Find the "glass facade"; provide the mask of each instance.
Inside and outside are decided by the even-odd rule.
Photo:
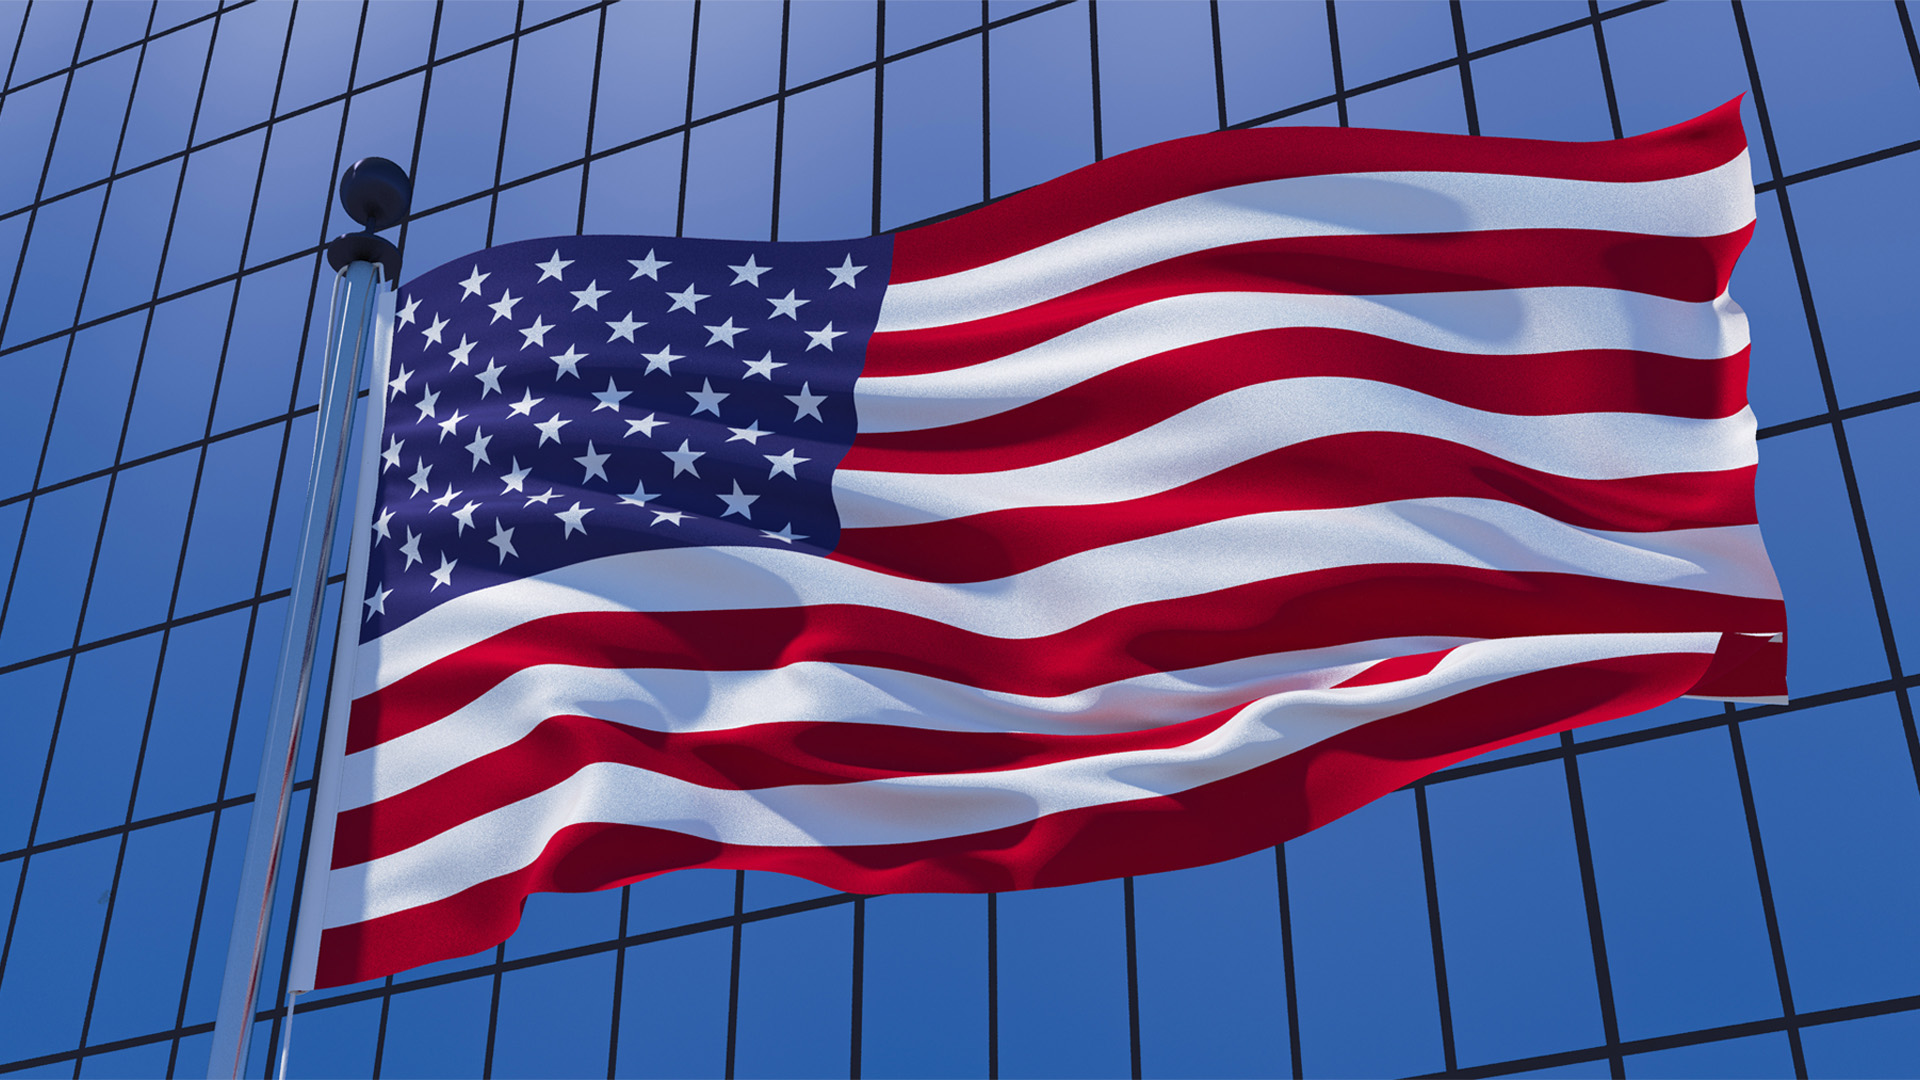
[[[408,164],[418,188],[401,240],[413,271],[489,244],[580,231],[818,240],[889,230],[963,210],[1127,148],[1225,126],[1311,123],[1594,140],[1665,126],[1744,94],[1760,221],[1732,289],[1753,320],[1762,517],[1792,618],[1792,705],[1727,707],[1688,701],[1450,768],[1279,849],[1193,871],[1020,894],[857,898],[777,875],[689,871],[602,894],[534,897],[520,932],[499,950],[301,999],[290,1056],[292,1076],[1214,1075],[1909,1076],[1920,1074],[1920,757],[1911,698],[1920,668],[1920,360],[1909,328],[1920,278],[1920,49],[1907,3],[1251,2],[740,0],[617,3],[35,2],[0,6],[0,375],[0,904],[0,1073],[106,1077],[204,1073],[311,447],[327,283],[320,243],[348,227],[331,194],[343,165],[373,153]],[[278,1042],[291,887],[281,889],[253,1056],[258,1075]],[[304,861],[315,725],[308,729],[285,875]]]

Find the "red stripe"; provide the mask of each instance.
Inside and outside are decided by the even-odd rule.
[[[1311,572],[1111,611],[1064,631],[1037,638],[1004,640],[901,612],[849,605],[664,613],[604,612],[555,615],[529,621],[449,655],[353,703],[346,752],[355,753],[422,727],[468,704],[520,669],[545,663],[605,668],[754,671],[805,661],[862,665],[917,674],[987,690],[1038,696],[1064,695],[1113,681],[1262,655],[1398,636],[1485,638],[1547,634],[1718,630],[1776,633],[1784,623],[1782,602],[1552,573],[1518,573],[1427,564],[1372,564]]]
[[[1708,473],[1672,474],[1604,480],[1572,479],[1524,468],[1478,450],[1427,437],[1395,433],[1365,432],[1313,440],[1276,450],[1167,491],[1125,502],[1010,509],[915,525],[846,529],[831,559],[897,576],[944,583],[987,581],[1030,570],[1077,553],[1247,514],[1369,505],[1403,499],[1451,497],[1490,499],[1519,505],[1579,528],[1634,532],[1756,524],[1752,467]]]
[[[981,892],[1062,885],[1191,867],[1233,858],[1296,837],[1442,767],[1524,739],[1646,710],[1685,692],[1699,679],[1710,658],[1701,654],[1667,654],[1606,660],[1523,675],[1342,733],[1256,769],[1172,796],[1063,812],[1018,826],[929,842],[840,848],[734,846],[660,829],[587,823],[558,829],[534,864],[478,884],[450,898],[324,932],[319,954],[318,987],[337,986],[492,947],[513,933],[526,895],[543,891],[578,892],[609,888],[680,868],[711,867],[778,871],[853,892]]]
[[[1373,664],[1355,675],[1336,684],[1336,688],[1345,688],[1377,685],[1418,678],[1431,672],[1454,649],[1443,649],[1427,653],[1387,658]]]
[[[1565,286],[1618,289],[1704,304],[1719,296],[1754,227],[1715,237],[1669,237],[1582,230],[1527,230],[1409,235],[1301,237],[1222,246],[1164,260],[1010,312],[951,325],[876,333],[869,342],[867,374],[955,369],[1013,353],[1128,308],[1166,298],[1213,292],[1349,295],[1383,295]]]
[[[1265,353],[1279,353],[1280,341],[1261,335],[1247,335],[1144,360],[1001,414],[941,428],[858,436],[839,466],[841,470],[923,474],[968,474],[1007,471],[1072,457],[1137,434],[1217,396],[1263,382]],[[1676,415],[1645,408],[1649,404],[1689,405],[1697,413],[1733,406],[1720,415],[1682,418],[1719,419],[1743,409],[1746,355],[1746,350],[1725,363],[1665,360],[1669,368],[1703,368],[1650,385],[1615,385],[1588,408],[1566,408],[1580,389],[1576,383],[1588,372],[1566,371],[1562,378],[1513,383],[1498,380],[1512,365],[1487,365],[1492,370],[1469,370],[1450,380],[1441,372],[1413,372],[1400,386],[1466,407],[1509,415],[1565,415],[1589,411]],[[1707,375],[1720,376],[1719,385],[1699,387],[1702,393],[1687,403],[1661,391],[1681,382],[1703,383]],[[1276,357],[1276,368],[1312,367],[1317,357]],[[1553,365],[1554,357],[1528,357],[1531,363]],[[1257,337],[1262,348],[1236,344]],[[1339,437],[1388,434],[1384,432],[1353,432]]]
[[[1693,175],[1729,162],[1747,148],[1737,99],[1702,116],[1660,131],[1612,142],[1576,143],[1357,129],[1279,128],[1210,133],[1153,145],[1109,158],[956,218],[896,234],[890,279],[902,283],[940,276],[996,261],[1114,218],[1167,201],[1230,186],[1298,176],[1381,171],[1471,172],[1613,182],[1641,182]]]
[[[1633,412],[1702,419],[1726,418],[1745,407],[1749,348],[1721,360],[1679,360],[1663,354],[1618,350],[1590,350],[1508,356],[1471,355],[1434,350],[1351,331],[1316,327],[1273,329],[1216,339],[1145,357],[1001,413],[960,424],[909,431],[859,434],[839,468],[882,471],[984,471],[1049,459],[1016,449],[1034,442],[1083,449],[1113,441],[1233,389],[1285,378],[1345,377],[1389,383],[1471,408],[1514,415],[1554,415],[1590,412]],[[979,458],[988,464],[967,468],[923,466],[942,452],[991,453]],[[862,378],[876,375],[871,359]]]
[[[960,774],[1024,768],[1079,758],[1181,746],[1214,731],[1232,716],[1232,710],[1136,732],[1065,736],[1011,732],[961,732],[861,723],[780,722],[712,732],[662,733],[584,716],[553,716],[513,744],[463,764],[412,789],[338,814],[332,865],[337,869],[395,853],[466,821],[547,790],[592,763],[623,764],[710,788],[743,790],[782,786],[838,784],[925,774]]]

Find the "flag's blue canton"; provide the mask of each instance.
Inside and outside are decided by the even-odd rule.
[[[676,545],[756,545],[827,551],[838,541],[839,523],[830,492],[832,473],[855,435],[852,390],[888,279],[891,237],[832,243],[757,243],[595,235],[530,241],[488,249],[429,271],[399,290],[367,586],[362,609],[362,640],[370,639],[453,597],[494,584],[621,552]]]

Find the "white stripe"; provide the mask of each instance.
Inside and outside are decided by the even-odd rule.
[[[1116,504],[1168,491],[1265,453],[1311,440],[1348,433],[1385,432],[1427,436],[1478,450],[1525,468],[1570,478],[1596,480],[1745,468],[1757,463],[1756,424],[1749,408],[1726,418],[1705,420],[1635,413],[1587,413],[1529,416],[1484,411],[1439,399],[1391,383],[1337,377],[1304,377],[1238,387],[1125,437],[1058,460],[997,472],[950,474],[839,469],[831,488],[843,529],[921,524],[1011,508]]]
[[[1175,794],[1269,763],[1341,732],[1518,675],[1613,657],[1680,652],[1712,654],[1719,633],[1500,638],[1461,646],[1423,677],[1371,686],[1289,691],[1255,700],[1215,731],[1186,745],[1081,758],[989,773],[923,775],[832,785],[803,785],[742,791],[713,789],[627,766],[594,764],[544,792],[468,821],[393,855],[337,871],[327,925],[340,926],[426,904],[530,864],[556,831],[574,823],[595,822],[650,826],[738,845],[847,847],[920,842],[1019,825],[1059,812]]]
[[[1084,735],[1140,731],[1215,713],[1252,699],[1288,690],[1330,687],[1382,659],[1427,653],[1464,644],[1469,638],[1390,638],[1270,655],[1122,680],[1076,693],[1046,697],[1002,693],[914,673],[865,666],[803,661],[769,671],[701,671],[591,668],[554,664],[523,668],[470,704],[431,724],[344,758],[341,805],[349,809],[392,796],[524,738],[549,716],[585,716],[644,730],[675,733],[728,731],[771,722],[858,723],[935,731]]]
[[[1746,151],[1723,165],[1700,174],[1648,182],[1605,182],[1459,172],[1379,172],[1300,177],[1250,183],[1172,200],[1116,218],[984,266],[935,278],[889,286],[877,325],[880,332],[948,325],[1012,311],[1163,260],[1223,245],[1297,237],[1402,234],[1524,229],[1587,229],[1651,235],[1693,237],[1724,235],[1753,222],[1755,215],[1750,165]]]
[[[956,369],[901,376],[860,377],[854,387],[860,432],[877,433],[940,427],[998,414],[1151,355],[1249,332],[1298,327],[1345,329],[1425,348],[1466,354],[1517,355],[1588,349],[1636,350],[1692,359],[1722,359],[1748,346],[1745,314],[1724,294],[1712,303],[1686,302],[1617,290],[1583,287],[1540,288],[1367,296],[1223,292],[1190,294],[1155,300],[1106,316],[1028,348]]]
[[[991,636],[1015,640],[1057,633],[1119,608],[1323,569],[1383,563],[1415,563],[1528,572],[1555,572],[1769,599],[1780,596],[1755,526],[1635,533],[1580,529],[1512,503],[1466,498],[1431,498],[1343,508],[1288,511],[1231,518],[1073,554],[1032,570],[991,581],[951,584],[896,577],[798,552],[753,547],[660,549],[607,556],[456,597],[365,646],[360,694],[385,686],[439,658],[519,624],[529,612],[749,610],[835,604],[889,609]]]

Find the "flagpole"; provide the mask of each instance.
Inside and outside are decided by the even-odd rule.
[[[325,586],[349,452],[357,379],[366,359],[381,285],[399,276],[400,251],[374,232],[398,223],[410,208],[411,180],[399,166],[382,158],[367,158],[347,168],[338,188],[343,208],[367,231],[342,235],[327,245],[328,262],[337,272],[332,292],[313,455],[308,474],[308,498],[296,551],[295,570],[226,963],[208,1067],[209,1080],[241,1077],[245,1070],[300,739],[319,644]]]

